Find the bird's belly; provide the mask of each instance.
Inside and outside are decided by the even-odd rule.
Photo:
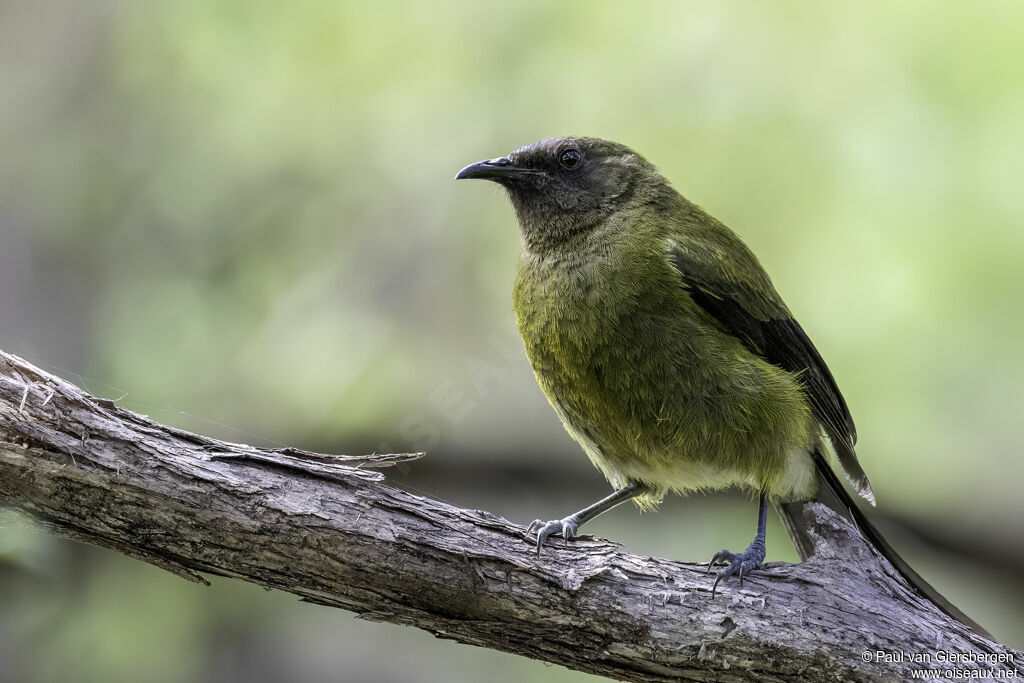
[[[643,308],[614,311],[583,307],[548,308],[539,315],[520,316],[520,328],[539,383],[568,430],[615,487],[636,480],[652,488],[651,503],[661,498],[667,490],[683,491],[737,486],[766,491],[782,499],[805,497],[814,485],[814,468],[810,456],[817,434],[802,392],[792,376],[744,351],[737,340],[708,324],[697,311],[673,301],[648,300]]]

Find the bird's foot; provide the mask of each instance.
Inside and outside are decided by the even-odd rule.
[[[536,547],[536,551],[539,556],[542,546],[547,539],[552,536],[559,535],[568,541],[577,538],[579,523],[575,515],[571,515],[559,520],[553,520],[545,522],[539,519],[534,520],[529,526],[526,533],[528,539],[535,531],[537,534]]]
[[[734,575],[738,575],[740,588],[742,588],[744,575],[762,566],[766,553],[764,542],[759,543],[756,539],[743,553],[735,554],[727,550],[723,550],[715,554],[708,566],[708,572],[717,564],[730,563],[718,572],[712,588],[712,598],[714,597],[719,582]]]

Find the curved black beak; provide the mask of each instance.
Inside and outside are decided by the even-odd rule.
[[[507,178],[512,176],[533,173],[533,170],[513,165],[510,159],[506,157],[481,161],[467,166],[461,170],[455,177],[456,180],[463,179],[484,179],[497,180]]]

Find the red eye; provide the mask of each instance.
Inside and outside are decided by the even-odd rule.
[[[562,152],[559,156],[559,163],[564,167],[568,169],[573,169],[578,168],[583,158],[579,151],[573,149],[569,149]]]

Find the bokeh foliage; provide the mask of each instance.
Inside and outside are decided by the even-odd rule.
[[[977,5],[928,3],[466,2],[35,2],[0,2],[0,345],[157,419],[236,440],[271,440],[338,452],[430,449],[431,482],[406,472],[408,484],[522,520],[565,513],[604,488],[536,390],[514,329],[509,292],[519,242],[511,212],[497,188],[451,182],[460,166],[548,135],[589,134],[625,141],[659,165],[681,191],[738,231],[751,244],[834,371],[859,424],[861,456],[884,510],[997,547],[1020,544],[1016,522],[1024,518],[1020,387],[1024,385],[1019,263],[1024,247],[1024,40],[1024,5],[1008,0]],[[527,661],[450,645],[220,581],[208,592],[144,566],[28,533],[12,521],[0,533],[0,678],[104,680],[272,677],[281,664],[299,680],[422,678],[577,678]],[[621,509],[594,527],[634,549],[693,560],[748,540],[754,511],[740,500],[719,497],[671,503],[656,516]],[[1024,645],[1019,584],[969,561],[911,546],[925,574],[1014,646]],[[793,555],[777,528],[768,553],[783,560]],[[486,485],[513,470],[524,478],[513,488]]]

